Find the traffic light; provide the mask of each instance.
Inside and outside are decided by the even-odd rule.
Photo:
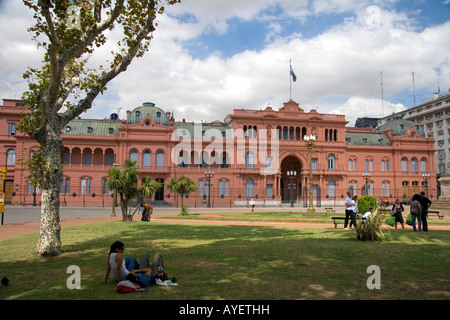
[[[2,180],[6,180],[6,174],[7,170],[6,168],[2,168],[1,171],[1,178]]]

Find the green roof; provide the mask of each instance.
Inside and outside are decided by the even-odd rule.
[[[423,126],[419,126],[414,122],[408,120],[402,119],[396,119],[398,120],[393,120],[386,123],[382,125],[376,129],[377,131],[381,132],[388,129],[391,129],[393,133],[396,133],[398,137],[399,136],[405,135],[407,130],[408,130],[412,127],[416,130],[419,136],[426,137],[425,132]]]
[[[68,135],[103,136],[119,136],[119,128],[121,125],[121,121],[107,120],[82,120],[73,120],[69,122],[63,130],[61,134]]]
[[[371,133],[369,134],[365,133],[361,133],[347,132],[346,135],[346,144],[349,145],[353,145],[376,146],[390,146],[390,144],[389,140],[387,136],[381,133]]]
[[[142,119],[149,116],[158,124],[162,125],[169,126],[169,120],[166,115],[165,111],[155,106],[155,104],[147,102],[140,107],[135,108],[131,113],[128,119],[127,125],[141,123]]]

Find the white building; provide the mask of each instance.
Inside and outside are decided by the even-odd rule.
[[[438,176],[446,173],[450,173],[450,92],[442,95],[435,93],[432,99],[425,101],[420,105],[400,112],[394,113],[386,117],[382,118],[378,122],[380,126],[389,121],[400,118],[412,121],[424,129],[426,135],[431,135],[435,140],[435,162],[436,172]]]

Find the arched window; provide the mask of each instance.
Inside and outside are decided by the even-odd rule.
[[[334,170],[335,168],[335,158],[334,154],[329,154],[328,157],[328,169],[330,170]]]
[[[365,162],[365,170],[368,171],[373,171],[373,160],[371,159],[366,159]]]
[[[246,168],[254,168],[254,156],[253,152],[250,151],[246,153]]]
[[[422,172],[426,172],[427,160],[424,158],[422,158],[420,162],[421,173]]]
[[[411,172],[417,173],[418,171],[418,163],[416,158],[412,158],[411,163]]]
[[[139,160],[138,159],[138,151],[134,149],[130,151],[129,155],[129,159],[135,161]]]
[[[151,165],[151,152],[149,150],[145,150],[143,154],[143,161],[142,163],[143,167],[150,167]]]
[[[83,178],[85,177],[81,178],[81,184],[80,193],[84,195],[85,194],[91,194],[92,179],[90,178]]]
[[[407,160],[406,158],[402,158],[401,161],[401,171],[404,173],[408,172],[407,171]]]
[[[246,197],[253,197],[254,195],[254,180],[250,178],[246,180],[245,191]]]
[[[15,154],[16,154],[14,149],[8,149],[7,154],[7,165],[15,165]]]
[[[157,150],[156,157],[156,167],[164,167],[164,151],[160,150],[158,152]]]
[[[283,139],[286,140],[288,139],[288,127],[284,126],[286,127],[283,127]]]
[[[228,196],[229,194],[229,181],[227,180],[221,180],[223,179],[219,180],[219,196],[224,195],[224,196]]]

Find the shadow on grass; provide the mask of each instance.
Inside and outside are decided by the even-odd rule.
[[[193,299],[271,300],[314,299],[449,299],[449,259],[447,254],[449,243],[449,233],[444,231],[434,231],[428,234],[421,234],[404,231],[391,231],[393,240],[380,243],[360,242],[355,240],[352,232],[339,229],[303,229],[245,226],[210,226],[200,225],[108,222],[66,228],[62,229],[63,254],[54,258],[41,258],[32,254],[38,235],[31,235],[0,242],[0,251],[7,253],[0,258],[0,276],[6,275],[12,283],[0,290],[0,299]],[[146,250],[151,257],[156,252],[162,252],[168,276],[178,278],[179,288],[153,286],[146,292],[124,295],[115,294],[115,284],[111,279],[105,284],[98,284],[104,278],[109,247],[116,239],[125,243],[125,256],[137,257]],[[369,265],[377,265],[381,268],[382,290],[369,290],[366,285]],[[81,290],[69,290],[65,283],[70,275],[66,270],[72,264],[81,268]]]

